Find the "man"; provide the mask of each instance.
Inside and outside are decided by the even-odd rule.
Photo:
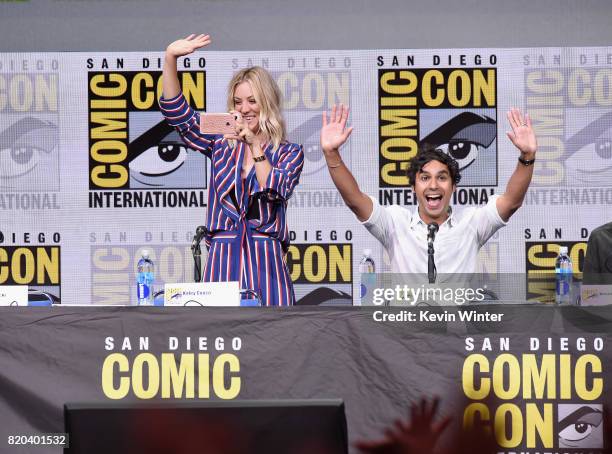
[[[486,207],[465,209],[459,217],[450,207],[450,199],[460,179],[457,163],[441,150],[423,149],[410,162],[408,173],[409,180],[418,202],[418,209],[414,211],[400,206],[381,207],[375,198],[368,196],[361,191],[354,177],[342,161],[339,150],[351,134],[353,128],[346,128],[348,108],[342,105],[338,108],[333,106],[329,120],[326,111],[323,115],[323,126],[321,132],[321,144],[331,177],[347,205],[368,230],[383,244],[389,255],[393,273],[427,273],[427,245],[428,225],[435,223],[440,227],[435,238],[435,262],[438,273],[473,273],[476,269],[478,251],[497,230],[505,225],[514,212],[521,206],[532,177],[537,147],[537,141],[528,115],[523,116],[518,109],[512,109],[507,115],[512,131],[506,134],[520,152],[516,168],[507,184],[505,194],[491,198]]]
[[[589,237],[587,247],[584,265],[584,284],[612,284],[612,221],[594,229]]]

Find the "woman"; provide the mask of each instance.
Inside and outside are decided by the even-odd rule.
[[[161,110],[169,124],[175,127],[188,147],[202,152],[211,159],[211,167],[205,241],[209,251],[203,277],[204,281],[239,281],[241,288],[255,290],[261,298],[263,306],[292,305],[295,300],[293,287],[284,257],[289,244],[286,216],[287,202],[299,180],[303,164],[302,146],[285,141],[285,127],[281,112],[281,92],[267,71],[258,67],[247,68],[238,72],[229,83],[227,107],[230,112],[237,114],[236,134],[226,137],[205,135],[200,132],[200,115],[191,109],[182,94],[177,74],[177,59],[209,44],[209,35],[191,35],[169,45],[166,51],[163,73],[163,96],[160,100]]]

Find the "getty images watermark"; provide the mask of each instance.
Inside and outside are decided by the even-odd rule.
[[[416,288],[412,286],[396,284],[393,288],[384,287],[372,289],[372,304],[376,306],[387,305],[410,305],[412,306],[420,304],[453,305],[451,304],[462,305],[468,302],[483,302],[488,297],[486,288],[467,288],[459,287],[455,288],[447,287],[427,287],[423,284]]]
[[[361,278],[361,306],[457,306],[503,302],[508,303],[525,303],[529,298],[529,288],[550,288],[554,293],[554,274],[551,282],[530,282],[527,275],[511,273],[469,274],[437,274],[434,278],[435,282],[430,284],[431,276],[421,274],[376,273],[362,273]]]
[[[445,310],[445,307],[454,307],[483,304],[495,299],[496,295],[485,286],[479,287],[450,284],[427,284],[414,285],[396,283],[391,284],[387,278],[386,285],[363,287],[365,298],[362,299],[362,306],[387,306],[391,309],[411,307],[411,310],[376,310],[372,312],[372,319],[377,322],[418,322],[429,323],[474,322],[501,322],[504,314],[494,310],[482,310],[474,307],[469,310],[460,309],[456,310]]]

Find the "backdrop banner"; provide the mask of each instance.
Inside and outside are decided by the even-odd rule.
[[[486,204],[492,195],[503,193],[517,162],[518,152],[507,138],[506,112],[515,105],[530,114],[540,143],[533,179],[522,209],[482,248],[478,273],[536,273],[553,271],[558,247],[567,245],[576,278],[580,279],[588,236],[594,228],[609,221],[612,201],[612,47],[529,48],[316,50],[236,52],[201,51],[179,60],[180,81],[187,99],[198,111],[225,112],[227,86],[233,72],[257,64],[269,70],[283,92],[288,139],[304,145],[305,161],[300,183],[289,201],[288,220],[292,244],[286,257],[299,304],[358,303],[359,291],[358,263],[365,248],[372,249],[378,271],[389,271],[388,259],[377,241],[363,228],[343,202],[331,180],[318,141],[323,112],[339,102],[350,106],[353,134],[340,153],[364,192],[377,198],[383,206],[400,205],[415,210],[417,202],[404,173],[419,144],[428,141],[457,158],[464,177],[451,201],[455,210]],[[63,304],[86,303],[127,304],[135,302],[134,273],[141,250],[147,248],[157,267],[157,284],[191,281],[194,273],[190,246],[196,226],[204,224],[210,171],[206,157],[186,147],[164,121],[157,105],[163,61],[162,52],[66,52],[62,53],[1,53],[0,63],[0,285],[26,284],[61,298]]]

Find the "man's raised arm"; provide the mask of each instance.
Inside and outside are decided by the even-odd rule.
[[[371,198],[361,191],[356,180],[350,171],[343,162],[338,149],[346,142],[352,131],[352,127],[346,128],[346,124],[349,110],[348,107],[341,104],[338,109],[334,104],[328,121],[327,116],[327,112],[323,112],[323,122],[320,139],[322,148],[331,178],[341,195],[345,203],[355,214],[360,221],[364,221],[370,218],[373,210],[373,204]]]
[[[506,222],[521,206],[532,178],[537,146],[537,140],[531,122],[531,118],[527,115],[523,116],[518,109],[513,108],[506,114],[512,131],[507,133],[508,137],[515,146],[519,149],[520,153],[516,167],[507,184],[505,193],[498,198],[496,202],[496,207],[501,218]]]

